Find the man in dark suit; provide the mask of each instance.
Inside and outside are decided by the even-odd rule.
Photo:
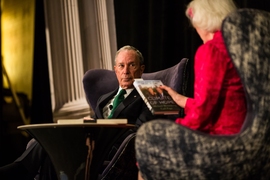
[[[102,118],[126,118],[130,124],[135,124],[135,128],[131,130],[124,132],[116,142],[112,150],[108,156],[109,160],[113,156],[123,139],[129,134],[136,131],[141,124],[155,118],[151,113],[138,93],[134,88],[133,85],[134,78],[140,78],[145,68],[143,56],[137,49],[131,46],[124,46],[116,52],[114,69],[119,83],[119,88],[111,92],[100,97],[97,103],[97,106],[95,110],[95,118],[101,119]],[[25,152],[15,162],[4,167],[0,168],[0,179],[7,177],[11,179],[17,178],[22,179],[33,179],[40,169],[41,175],[37,178],[42,179],[55,179],[56,175],[53,168],[52,168],[50,160],[43,148],[34,140],[33,140]],[[119,93],[122,89],[125,90],[123,101],[116,107],[114,101]]]

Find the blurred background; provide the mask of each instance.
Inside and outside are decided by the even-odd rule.
[[[146,72],[152,72],[168,68],[176,64],[183,58],[190,58],[191,65],[189,70],[193,73],[193,58],[197,48],[202,42],[196,32],[189,23],[184,13],[189,0],[79,0],[65,0],[58,2],[51,0],[1,0],[1,71],[2,75],[1,82],[2,88],[1,95],[2,99],[0,123],[0,166],[4,165],[13,161],[23,152],[30,137],[16,128],[20,125],[42,123],[50,123],[59,118],[74,118],[83,117],[92,113],[85,99],[81,81],[84,73],[89,69],[96,68],[113,69],[114,55],[117,49],[128,44],[134,46],[142,52],[146,61]],[[270,11],[270,7],[266,5],[267,0],[235,0],[239,8],[255,8]],[[189,95],[192,95],[192,85],[193,77],[191,77]]]

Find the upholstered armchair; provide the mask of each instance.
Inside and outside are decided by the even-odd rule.
[[[106,162],[105,169],[101,173],[99,178],[103,180],[123,179],[136,180],[138,171],[136,164],[135,151],[135,139],[136,135],[135,133],[128,136],[123,142],[119,148],[115,155],[110,162]],[[100,69],[91,69],[85,73],[83,80],[84,90],[85,90],[86,98],[90,106],[93,110],[96,108],[96,104],[99,97],[104,94],[114,90],[119,86],[116,76],[114,71],[110,70]],[[178,92],[183,94],[187,93],[188,80],[190,75],[188,59],[184,58],[178,63],[174,66],[163,70],[151,73],[144,73],[142,76],[143,79],[159,79],[165,84],[173,88]],[[184,111],[180,111],[180,116],[182,112]],[[113,139],[113,137],[109,137]]]
[[[248,105],[248,110],[244,124],[241,130],[238,134],[228,136],[222,135],[210,135],[195,131],[177,124],[173,122],[161,120],[156,120],[143,124],[138,130],[135,142],[136,150],[136,157],[139,164],[142,175],[145,180],[171,179],[214,179],[222,179],[226,180],[231,179],[239,179],[243,180],[252,179],[270,179],[270,13],[254,9],[241,9],[236,12],[231,14],[223,20],[222,31],[225,42],[231,58],[242,80],[246,93],[246,97]]]

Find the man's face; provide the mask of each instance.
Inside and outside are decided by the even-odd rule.
[[[114,69],[120,86],[124,89],[132,88],[133,87],[133,83],[135,78],[141,78],[143,72],[145,67],[144,65],[140,65],[139,59],[137,58],[136,53],[135,51],[131,50],[123,50],[117,55],[115,64]]]

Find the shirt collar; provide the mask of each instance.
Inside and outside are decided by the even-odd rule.
[[[125,97],[126,97],[132,92],[134,88],[128,88],[130,89],[125,89],[126,91]],[[121,91],[122,88],[119,86],[119,88],[117,94]]]

